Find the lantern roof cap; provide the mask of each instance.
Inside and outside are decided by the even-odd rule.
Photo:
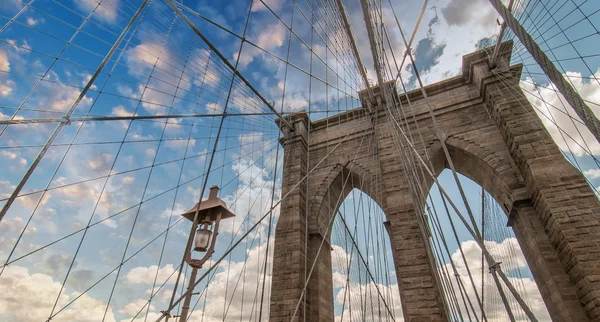
[[[216,221],[218,214],[221,213],[221,219],[231,218],[235,216],[227,207],[226,203],[221,199],[216,196],[220,190],[218,186],[215,185],[210,188],[209,198],[207,199],[195,204],[193,208],[182,214],[182,216],[191,221],[193,221],[197,210],[198,212],[198,221],[201,222],[206,220],[212,222]],[[200,208],[198,211],[198,206]]]

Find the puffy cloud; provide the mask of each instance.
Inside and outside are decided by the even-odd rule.
[[[156,150],[152,148],[147,148],[149,149],[146,149],[145,153],[147,157],[151,158],[152,156],[153,158],[156,153]]]
[[[169,46],[164,46],[156,41],[144,41],[138,45],[127,50],[125,58],[129,68],[128,72],[138,80],[139,84],[135,90],[123,85],[117,87],[118,92],[122,95],[134,99],[141,99],[143,108],[151,114],[167,114],[172,108],[183,109],[190,109],[176,105],[179,99],[188,92],[196,93],[203,90],[196,88],[191,88],[192,84],[197,87],[212,86],[212,91],[221,82],[221,67],[216,64],[208,50],[195,48],[189,55],[185,64],[177,54],[169,50]]]
[[[129,176],[125,176],[124,178],[123,176],[122,183],[125,184],[131,184],[135,182],[135,177]]]
[[[175,140],[170,140],[165,143],[166,146],[174,150],[182,150],[186,148],[187,145],[189,150],[194,147],[196,142],[196,140],[194,139],[173,139]],[[188,140],[189,142],[189,147],[188,144]]]
[[[0,80],[0,96],[6,96],[10,95],[13,90],[16,86],[16,84],[14,81],[10,80],[5,80],[7,81]]]
[[[120,0],[81,0],[74,3],[82,10],[86,12],[86,14],[94,10],[102,20],[112,21],[116,20],[117,16],[118,7],[120,3]]]
[[[40,206],[42,206],[47,203],[50,199],[51,197],[51,193],[46,192],[48,193],[45,193],[42,200],[40,202],[40,198],[42,198],[42,193],[37,193],[24,196],[20,197],[17,198],[18,202],[24,207],[29,210],[33,210],[38,204],[39,201]],[[45,210],[47,210],[54,211],[49,209],[44,209]]]
[[[10,151],[5,150],[1,150],[3,151],[0,151],[0,156],[9,160],[13,160],[17,158],[18,154]]]
[[[590,169],[585,171],[584,170],[584,175],[589,179],[595,179],[600,178],[600,169]]]
[[[0,70],[7,72],[11,71],[10,70],[10,63],[8,59],[7,53],[1,48],[0,49]]]
[[[128,111],[126,108],[121,105],[118,105],[112,109],[112,111],[111,115],[122,117],[132,116],[133,114],[134,113]],[[121,128],[126,129],[129,127],[129,121],[125,120],[121,120],[117,122],[119,124]]]
[[[528,78],[521,81],[520,85],[529,101],[534,107],[535,111],[550,134],[561,150],[567,153],[571,150],[575,156],[583,156],[590,152],[594,155],[600,154],[600,145],[585,125],[580,123],[581,119],[577,116],[572,108],[558,92],[554,84],[537,85],[532,79]],[[569,78],[580,95],[587,101],[600,103],[600,87],[593,81],[583,82],[581,73],[571,72],[566,72],[565,77]],[[600,108],[596,105],[587,103],[597,116],[600,116]],[[593,76],[600,79],[600,69]],[[590,148],[586,153],[587,147]],[[564,138],[561,135],[562,131]]]
[[[217,103],[209,103],[205,105],[209,113],[211,113],[218,114],[223,112],[223,107],[221,104]]]
[[[81,89],[77,87],[63,84],[56,73],[51,72],[46,78],[48,80],[52,80],[52,82],[46,81],[41,82],[35,95],[37,96],[37,102],[40,107],[45,110],[49,108],[54,111],[66,112],[78,98],[81,92]],[[84,96],[76,107],[81,108],[89,107],[94,99],[87,96]],[[84,80],[88,75],[83,75]]]
[[[355,40],[367,72],[367,76],[371,84],[376,84],[377,80],[370,43],[366,29],[363,12],[360,6],[345,3],[350,22]],[[384,5],[381,11],[386,28],[398,65],[400,64],[405,48],[402,38],[391,9]],[[384,46],[387,53],[388,63],[393,71],[396,69],[390,53],[387,41]],[[339,28],[333,36],[333,39],[345,38],[345,30]],[[315,50],[321,58],[325,59],[325,52],[321,53]],[[329,59],[336,60],[328,54]],[[404,29],[404,33],[408,33],[407,29]],[[335,66],[335,64],[330,63],[330,66]],[[374,16],[380,13],[373,13]]]
[[[118,105],[112,109],[112,115],[118,116],[121,117],[132,116],[133,114],[133,113],[126,110],[122,105]]]
[[[26,21],[29,26],[34,26],[38,24],[41,21],[32,17],[27,17]]]
[[[113,155],[109,153],[101,153],[100,155],[95,157],[88,160],[88,165],[89,169],[97,173],[103,173],[108,171],[113,163],[114,155]]]
[[[253,0],[251,11],[254,12],[266,11],[270,9],[269,8],[275,12],[279,12],[277,11],[282,7],[283,1],[281,0],[263,0],[262,2],[259,0]],[[267,6],[264,5],[266,4]]]
[[[138,93],[134,93],[134,92],[130,87],[123,85],[118,85],[117,88],[117,92],[121,95],[127,98],[136,99],[136,100],[139,99]],[[114,110],[113,108],[113,112],[114,114]]]
[[[470,25],[474,22],[485,28],[488,28],[496,24],[497,13],[495,10],[487,0],[451,0],[446,7],[442,8],[441,11],[444,18],[450,26],[461,26]]]
[[[137,315],[142,309],[143,308],[147,308],[147,305],[148,301],[146,300],[140,299],[136,299],[136,300],[126,305],[123,309],[119,310],[119,313],[123,313],[133,317]],[[156,308],[151,303],[149,309],[151,310],[155,310]]]
[[[264,138],[264,133],[260,132],[250,132],[238,136],[238,140],[240,147],[239,156],[248,159],[252,160],[257,161],[262,158],[261,162],[256,164],[262,165],[266,165],[270,162],[274,163],[274,161],[269,159],[275,156],[266,154],[274,148],[276,143],[275,139],[269,140]],[[234,157],[238,157],[235,154]]]
[[[270,209],[271,201],[271,192],[273,188],[273,181],[269,177],[269,173],[264,169],[255,164],[252,160],[246,159],[242,159],[235,163],[232,167],[240,182],[235,191],[227,196],[222,197],[232,212],[239,216],[234,220],[224,221],[221,225],[220,231],[233,232],[237,232],[245,222],[252,224],[256,222]],[[275,219],[278,215],[278,207],[272,212]],[[268,221],[263,221],[262,225],[268,225]]]
[[[169,280],[167,283],[170,284],[174,283],[177,276],[173,264],[166,264],[163,268],[159,268],[155,265],[148,267],[136,267],[132,269],[126,274],[125,279],[127,283],[134,284],[153,284],[156,275],[158,270],[158,275],[157,279],[162,285],[162,282]]]
[[[7,80],[3,80],[5,73],[0,73],[0,96],[8,96],[13,90],[16,86],[16,84],[14,81],[6,79]],[[10,63],[6,52],[0,47],[0,71],[6,72],[10,72]]]
[[[9,235],[19,234],[25,226],[25,220],[21,217],[17,217],[13,218],[4,218],[0,223],[0,231],[3,231],[6,235],[11,234]],[[29,226],[25,232],[25,234],[31,233],[35,233],[37,230],[37,228]]]
[[[5,40],[11,45],[13,50],[18,53],[27,53],[31,50],[31,46],[28,43],[24,38],[21,45],[18,44],[17,40],[9,39]],[[16,56],[12,56],[17,59],[22,60],[22,57]]]
[[[60,177],[55,180],[56,184],[61,186],[66,185],[66,186],[56,190],[56,193],[64,195],[65,197],[69,197],[80,202],[86,200],[95,199],[99,192],[100,187],[84,183],[72,185],[68,185],[67,179],[66,177]]]
[[[429,30],[427,36],[418,42],[414,54],[415,64],[419,70],[420,75],[430,71],[432,67],[439,63],[439,58],[444,54],[444,50],[447,46],[445,41],[438,43],[440,41],[435,39],[435,35],[432,30],[432,26],[439,24],[439,19],[437,15],[429,22]],[[416,79],[414,72],[408,80],[408,86],[410,87],[415,85]],[[406,71],[412,71],[413,67],[411,64],[406,67]]]
[[[349,256],[344,249],[340,246],[336,245],[332,245],[332,249],[331,253],[332,259],[332,269],[335,271],[344,271],[347,269],[347,265],[349,258]]]
[[[298,111],[304,109],[308,106],[308,100],[304,96],[304,89],[297,88],[293,82],[293,80],[288,80],[288,84],[285,84],[286,94],[285,98],[283,98],[276,100],[274,105],[278,108],[283,105],[283,112],[291,112]],[[284,82],[280,81],[277,86],[282,92],[284,89]],[[318,94],[319,93],[314,93],[313,100]]]
[[[0,287],[4,290],[0,294],[0,317],[5,321],[39,322],[47,320],[51,311],[61,286],[61,284],[48,275],[37,273],[30,273],[28,269],[20,266],[7,266],[0,278]],[[52,321],[70,321],[89,322],[101,320],[105,312],[106,304],[100,300],[96,299],[84,294],[68,308],[59,313]],[[80,294],[63,290],[63,294],[60,296],[57,307],[61,308]],[[110,322],[115,322],[114,314],[109,306],[105,321]]]
[[[277,22],[261,29],[261,33],[251,38],[256,38],[256,45],[264,49],[269,50],[275,49],[283,46],[286,39],[287,29],[282,23]],[[245,46],[243,49],[239,58],[239,65],[243,68],[247,67],[256,57],[262,54],[261,50],[252,46]],[[238,60],[238,52],[236,51],[233,56],[234,60]]]

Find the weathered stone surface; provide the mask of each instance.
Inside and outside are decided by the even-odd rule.
[[[580,173],[565,160],[537,117],[518,85],[521,66],[508,67],[511,46],[509,42],[503,46],[498,69],[490,72],[484,51],[464,56],[462,75],[425,87],[456,170],[482,185],[498,202],[507,213],[545,302],[554,321],[600,321],[600,223],[597,215],[600,210],[600,204]],[[328,226],[339,205],[353,188],[361,189],[381,206],[386,215],[404,313],[405,321],[444,321],[448,318],[435,274],[428,237],[419,224],[414,208],[425,205],[414,205],[387,115],[381,107],[372,114],[362,107],[311,124],[305,112],[288,116],[295,130],[280,124],[285,135],[282,141],[285,151],[282,195],[290,194],[281,203],[281,214],[276,228],[270,314],[270,321],[290,321],[324,235],[325,240],[307,288],[306,302],[301,301],[295,320],[320,321],[333,321],[332,273]],[[399,97],[400,103],[393,112],[411,132],[414,138],[418,137],[417,124],[425,142],[415,139],[415,145],[422,157],[429,156],[436,175],[448,166],[439,140],[435,135],[427,105],[420,90]],[[369,100],[365,91],[359,95],[363,101]],[[428,191],[432,182],[428,180],[422,190]]]

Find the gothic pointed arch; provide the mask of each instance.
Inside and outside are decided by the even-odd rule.
[[[377,177],[371,171],[364,167],[358,162],[353,159],[342,164],[339,163],[332,166],[329,172],[318,185],[314,192],[309,209],[310,217],[309,222],[318,224],[315,226],[308,226],[313,233],[317,231],[323,234],[327,231],[331,216],[335,216],[341,204],[353,189],[357,189],[365,193],[378,204],[382,209],[381,196],[381,185]]]

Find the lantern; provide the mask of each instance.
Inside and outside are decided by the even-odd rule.
[[[204,228],[199,228],[196,232],[194,244],[194,251],[202,252],[206,252],[209,246],[210,240],[212,236],[212,232],[210,229]]]

